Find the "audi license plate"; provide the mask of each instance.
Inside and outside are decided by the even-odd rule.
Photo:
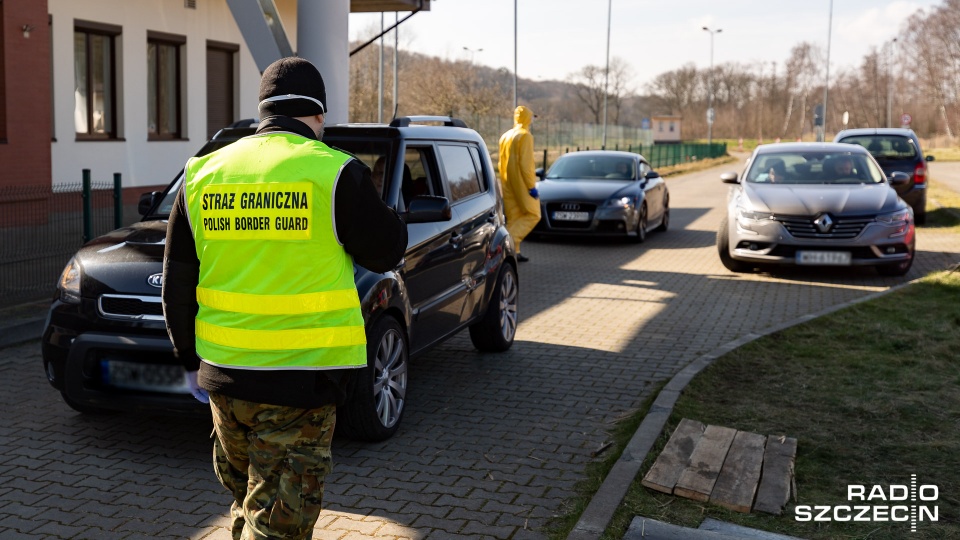
[[[840,266],[848,266],[851,264],[852,256],[850,252],[838,251],[798,251],[796,255],[796,260],[798,265],[817,265]]]
[[[585,222],[590,220],[588,212],[568,211],[555,211],[553,214],[553,219],[559,221],[574,221]]]
[[[137,390],[176,393],[189,393],[189,388],[186,382],[184,368],[178,365],[139,363],[105,359],[101,361],[103,382],[108,385],[119,388]]]

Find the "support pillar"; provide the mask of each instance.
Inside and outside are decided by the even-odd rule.
[[[325,82],[327,101],[325,105],[327,109],[326,124],[330,125],[348,122],[349,102],[349,35],[348,28],[350,8],[350,0],[332,0],[316,1],[312,0],[297,2],[297,54],[310,61],[318,68]]]

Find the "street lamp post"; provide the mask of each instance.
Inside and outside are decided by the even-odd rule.
[[[887,74],[888,78],[887,99],[887,127],[893,127],[892,106],[893,86],[892,63],[891,59],[893,46],[897,42],[897,38],[893,38],[888,44],[887,57]]]
[[[705,26],[701,28],[710,34],[710,71],[708,77],[708,109],[707,113],[708,135],[708,144],[712,144],[712,125],[714,121],[713,100],[713,87],[712,82],[713,78],[714,52],[714,36],[717,34],[722,32],[722,29],[711,30],[709,27]]]
[[[612,0],[608,0],[608,21],[607,36],[606,59],[606,63],[604,79],[603,119],[602,143],[601,148],[606,150],[607,132],[607,108],[608,90],[609,70],[611,22],[612,6]]]
[[[483,48],[474,49],[468,48],[470,47],[463,46],[463,50],[467,51],[469,53],[470,57],[470,64],[473,65],[474,61],[474,57],[475,53],[483,52]]]
[[[513,105],[515,110],[518,104],[517,81],[517,29],[518,25],[517,18],[517,0],[514,0],[514,57],[513,90]]]
[[[829,72],[830,54],[832,34],[832,14],[833,0],[830,0],[829,8],[828,29],[828,36],[826,56],[825,77],[823,105],[821,120],[822,124],[818,133],[817,142],[824,142],[827,126],[828,97],[829,83]]]

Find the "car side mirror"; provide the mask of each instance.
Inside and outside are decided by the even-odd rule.
[[[896,171],[898,172],[893,172],[889,178],[889,183],[893,186],[898,186],[906,184],[910,181],[910,177],[907,173]]]
[[[721,173],[720,178],[723,183],[734,184],[738,184],[738,173],[734,172]]]
[[[160,198],[163,193],[154,191],[156,192],[142,193],[138,203],[138,211],[141,216],[145,216],[154,206]]]
[[[537,177],[541,180],[544,180],[545,175],[545,171],[543,167],[539,167],[535,169],[535,173]]]
[[[653,170],[649,171],[644,174],[644,178],[650,180],[648,179],[660,178],[660,177],[659,173]]]
[[[931,155],[927,155],[926,157],[925,155],[925,161],[930,162],[935,161],[935,156]]]
[[[413,197],[408,206],[405,215],[405,222],[409,224],[412,223],[421,223],[447,221],[451,220],[452,216],[450,204],[447,198],[443,197],[421,195]]]

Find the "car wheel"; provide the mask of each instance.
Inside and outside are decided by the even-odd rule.
[[[912,266],[913,258],[898,263],[881,265],[876,266],[876,269],[879,274],[883,276],[902,276],[908,273]]]
[[[356,371],[352,394],[338,412],[341,421],[337,427],[338,431],[353,439],[374,442],[386,440],[398,430],[405,408],[408,385],[408,350],[406,334],[397,320],[391,316],[382,316],[367,330],[367,367]]]
[[[664,197],[664,206],[662,220],[660,226],[655,230],[662,232],[667,231],[669,227],[670,217],[669,197]]]
[[[472,342],[477,349],[484,352],[500,352],[508,350],[512,345],[515,337],[518,321],[518,311],[519,289],[516,272],[511,264],[505,264],[499,274],[497,283],[485,313],[479,321],[468,328]]]
[[[722,220],[719,229],[717,233],[716,242],[719,256],[722,263],[729,271],[741,273],[750,271],[752,266],[732,258],[729,251],[728,228],[728,221],[726,217]]]
[[[646,204],[645,203],[640,206],[636,235],[637,236],[631,238],[634,243],[642,243],[646,240],[647,234],[648,217]]]

